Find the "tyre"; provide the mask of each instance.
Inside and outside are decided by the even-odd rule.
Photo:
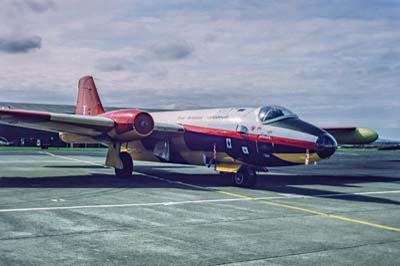
[[[232,179],[232,181],[235,186],[244,187],[248,187],[248,188],[252,187],[256,184],[257,180],[257,176],[256,173],[253,169],[244,166],[240,168],[238,172],[233,174]]]
[[[133,168],[133,162],[132,158],[129,153],[125,152],[121,153],[120,154],[120,158],[121,160],[123,165],[123,169],[119,169],[115,168],[115,173],[117,177],[121,177],[124,178],[132,176]]]

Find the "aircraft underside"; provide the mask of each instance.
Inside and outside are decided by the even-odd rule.
[[[154,138],[148,138],[141,140],[125,143],[121,148],[131,154],[133,160],[154,161],[158,161],[174,163],[213,166],[224,165],[247,165],[262,169],[268,167],[288,166],[292,165],[303,164],[316,161],[320,159],[313,149],[273,143],[273,142],[265,140],[256,141],[245,137],[241,138],[235,138],[228,136],[221,136],[191,132],[185,132],[184,136],[180,136],[166,140],[161,140]]]

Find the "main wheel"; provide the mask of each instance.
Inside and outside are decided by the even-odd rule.
[[[125,152],[121,153],[120,154],[120,158],[122,162],[123,166],[123,169],[119,169],[115,168],[115,173],[117,177],[122,177],[124,178],[129,177],[132,175],[133,169],[133,162],[132,158],[129,153]]]
[[[244,166],[240,168],[238,172],[233,174],[232,179],[233,184],[240,187],[252,187],[256,184],[257,180],[257,176],[255,170],[248,167]]]

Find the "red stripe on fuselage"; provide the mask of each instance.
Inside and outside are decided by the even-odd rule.
[[[271,136],[266,137],[255,134],[242,134],[238,132],[220,129],[211,128],[195,126],[191,125],[184,125],[185,131],[209,135],[218,136],[249,140],[254,141],[270,143],[290,146],[303,148],[312,150],[315,149],[315,143],[313,142],[301,140],[285,138],[281,137]]]

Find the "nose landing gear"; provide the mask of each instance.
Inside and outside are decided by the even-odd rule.
[[[249,188],[254,186],[256,184],[257,180],[257,175],[255,170],[251,168],[246,166],[242,166],[237,172],[232,174],[232,183],[237,186],[241,187],[245,187]]]

